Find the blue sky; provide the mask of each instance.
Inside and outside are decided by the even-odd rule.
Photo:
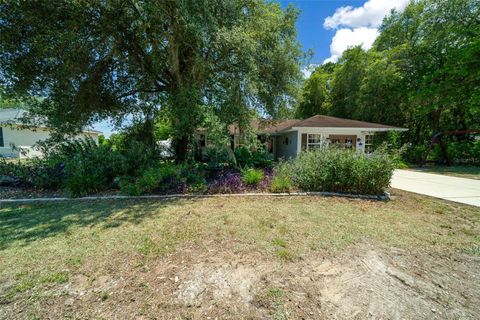
[[[288,0],[279,0],[282,6],[285,7],[291,4],[298,8],[301,12],[297,23],[298,37],[304,49],[311,49],[315,52],[310,63],[316,65],[329,61],[335,62],[349,46],[362,45],[365,49],[369,49],[378,35],[378,29],[384,17],[393,9],[401,11],[407,4],[409,0]]]
[[[304,74],[307,78],[314,67],[327,61],[336,61],[349,46],[362,45],[365,49],[369,49],[378,35],[378,28],[384,16],[394,8],[401,11],[407,4],[409,0],[277,0],[285,9],[290,3],[301,11],[297,22],[298,38],[305,51],[309,49],[313,50],[314,54],[308,65],[304,67]],[[111,135],[112,129],[108,121],[94,125],[95,129],[102,131],[107,137]]]
[[[330,57],[330,46],[332,39],[336,32],[334,29],[327,29],[323,27],[324,21],[327,17],[332,16],[338,8],[346,6],[360,7],[364,4],[364,0],[349,1],[339,0],[280,0],[282,7],[286,7],[291,4],[302,11],[297,22],[298,37],[300,42],[303,46],[304,50],[310,49],[314,49],[314,55],[310,62],[314,64],[320,64],[326,59]]]

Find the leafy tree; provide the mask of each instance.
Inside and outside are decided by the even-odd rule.
[[[374,46],[375,50],[403,52],[395,62],[405,79],[406,91],[408,97],[407,124],[415,134],[412,138],[416,137],[419,142],[429,137],[431,133],[439,130],[477,128],[480,123],[480,102],[478,98],[480,75],[480,41],[480,3],[475,0],[424,0],[410,3],[402,14],[394,13],[385,20],[381,29],[381,34]]]
[[[155,138],[157,141],[160,140],[167,140],[172,138],[173,134],[173,130],[172,125],[168,117],[161,115],[156,119],[154,132],[155,134]]]
[[[296,118],[307,118],[319,114],[326,114],[329,112],[330,104],[330,89],[334,67],[334,63],[328,63],[317,68],[305,82],[303,85],[301,92],[300,100],[296,110]]]
[[[353,118],[360,120],[399,126],[405,125],[405,110],[406,106],[405,87],[403,77],[401,71],[393,60],[395,57],[388,52],[384,53],[378,53],[372,50],[368,55],[368,64],[360,88],[358,103],[355,107]]]
[[[282,10],[279,4],[261,0],[149,1],[136,0],[88,1],[5,1],[0,4],[0,81],[7,94],[18,97],[44,97],[41,101],[32,102],[31,111],[47,117],[49,125],[61,133],[77,132],[81,127],[102,119],[113,118],[118,123],[131,116],[143,123],[141,135],[146,143],[153,147],[155,122],[159,114],[166,115],[172,125],[175,149],[178,160],[183,160],[195,130],[202,121],[203,111],[206,105],[213,105],[223,121],[247,123],[248,110],[256,109],[274,116],[293,104],[293,97],[301,76],[299,64],[303,56],[296,38],[295,22],[299,13],[291,7]]]
[[[331,105],[330,114],[334,116],[348,118],[353,118],[359,114],[355,111],[359,103],[360,89],[363,79],[365,75],[368,61],[366,52],[359,46],[355,46],[345,51],[339,61],[334,73],[331,91]]]

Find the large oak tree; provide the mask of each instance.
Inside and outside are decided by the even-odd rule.
[[[183,159],[194,131],[201,122],[204,108],[213,108],[224,122],[246,122],[244,118],[254,109],[273,116],[290,106],[301,75],[299,67],[303,55],[296,37],[295,22],[299,13],[291,7],[282,10],[279,4],[258,0],[209,0],[195,1],[181,0],[171,1],[111,0],[17,1],[11,0],[0,3],[0,78],[3,94],[22,98],[35,97],[31,104],[31,111],[48,117],[48,124],[60,133],[72,133],[98,120],[112,118],[120,122],[126,118],[140,119],[145,128],[143,132],[145,142],[154,145],[153,124],[158,114],[167,115],[172,123],[177,158]]]

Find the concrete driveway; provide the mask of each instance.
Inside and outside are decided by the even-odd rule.
[[[407,191],[434,197],[452,201],[480,207],[480,180],[476,180],[464,178],[453,177],[449,176],[404,170],[395,170],[391,182],[391,187]]]

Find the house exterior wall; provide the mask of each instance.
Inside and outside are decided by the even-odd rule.
[[[308,134],[320,134],[322,139],[328,144],[328,139],[331,135],[338,136],[355,136],[354,147],[357,152],[365,152],[365,143],[367,135],[373,135],[377,132],[391,131],[392,129],[386,128],[363,128],[317,127],[292,127],[291,130],[277,133],[274,133],[269,137],[273,139],[273,153],[274,159],[290,159],[295,157],[304,149],[303,146],[302,136]],[[234,145],[234,149],[240,146],[240,137],[238,133],[233,136]],[[405,131],[406,129],[397,128],[393,130]],[[205,141],[208,146],[208,134]]]
[[[275,136],[275,152],[274,150],[275,159],[281,159],[279,158],[290,159],[296,157],[302,150],[302,134],[320,134],[322,138],[328,141],[327,138],[331,135],[354,135],[358,139],[355,142],[355,150],[358,152],[365,152],[365,135],[374,135],[376,131],[360,128],[309,128],[295,128],[299,130],[284,133]],[[288,144],[285,144],[285,138],[288,137]]]
[[[297,150],[296,154],[300,153],[302,148],[301,144],[302,134],[320,134],[322,138],[326,140],[331,135],[355,135],[357,139],[355,147],[356,151],[361,152],[365,152],[365,135],[374,135],[375,131],[370,130],[362,128],[309,128],[298,128],[298,130],[294,133],[298,135],[297,140],[299,142],[297,146]]]
[[[19,158],[28,158],[42,156],[42,153],[32,147],[40,141],[44,141],[50,137],[50,133],[48,129],[42,128],[28,129],[30,128],[20,128],[14,125],[2,125],[4,147],[0,147],[0,157]],[[78,138],[91,137],[94,141],[98,143],[98,134],[93,132],[83,132],[77,136]],[[18,149],[24,150],[27,154],[23,155]]]
[[[275,143],[275,158],[278,159],[282,158],[287,159],[293,158],[297,155],[299,143],[297,131],[291,132],[285,133],[281,135],[276,136]]]

